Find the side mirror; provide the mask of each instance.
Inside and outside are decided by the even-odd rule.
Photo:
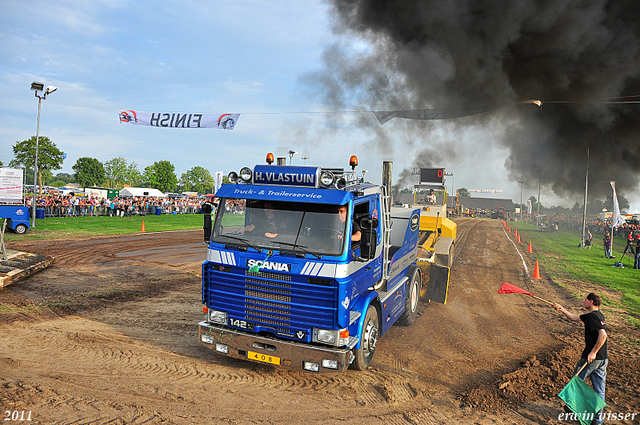
[[[210,242],[210,238],[212,229],[212,222],[211,217],[212,207],[210,203],[204,203],[202,206],[202,211],[204,215],[204,227],[203,225],[204,233],[204,240],[207,244]]]
[[[379,224],[379,222],[377,218],[365,217],[360,221],[360,225],[361,229],[366,230],[377,228]]]

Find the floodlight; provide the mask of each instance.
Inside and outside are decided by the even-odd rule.
[[[31,85],[31,90],[34,91],[43,91],[44,89],[44,84],[40,82],[35,82],[34,80]]]
[[[46,89],[45,94],[50,94],[56,91],[58,88],[54,86],[48,86]]]

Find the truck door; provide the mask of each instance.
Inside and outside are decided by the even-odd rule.
[[[352,244],[351,253],[353,260],[352,265],[356,271],[352,275],[354,285],[353,289],[358,295],[378,281],[381,277],[381,259],[376,254],[382,250],[378,250],[380,238],[380,224],[375,228],[371,229],[371,225],[365,224],[368,219],[369,224],[374,214],[378,214],[379,209],[373,199],[354,204],[353,213],[353,223],[360,227],[361,235],[361,239],[359,243]],[[363,258],[367,261],[357,260],[358,257]],[[369,256],[369,251],[373,254]],[[370,260],[369,257],[375,257]]]

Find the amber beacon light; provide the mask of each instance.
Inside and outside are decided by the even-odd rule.
[[[268,153],[266,157],[266,161],[270,166],[274,161],[274,157],[273,153]]]
[[[355,168],[358,164],[358,159],[356,155],[353,155],[350,157],[349,164],[352,168],[352,170],[355,170]]]

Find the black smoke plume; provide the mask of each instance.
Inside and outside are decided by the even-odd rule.
[[[377,110],[472,107],[491,104],[516,105],[518,101],[534,99],[543,101],[542,109],[530,104],[506,107],[493,112],[452,120],[458,128],[471,125],[488,126],[499,124],[501,138],[493,142],[508,148],[507,168],[511,178],[551,187],[558,196],[583,194],[587,146],[590,152],[590,196],[610,194],[609,180],[616,180],[619,195],[637,189],[640,171],[640,104],[619,102],[640,101],[640,80],[640,3],[636,0],[501,0],[331,0],[330,4],[334,19],[334,31],[344,36],[345,43],[332,46],[324,55],[326,68],[312,76],[325,102],[337,108],[355,106]],[[415,155],[414,167],[436,165],[455,150],[455,140],[434,139],[434,122],[394,119],[393,125],[401,126],[401,136],[390,138],[377,132],[382,144],[408,146]],[[362,126],[380,125],[368,118],[362,118]],[[408,175],[411,170],[404,170],[400,175]]]

